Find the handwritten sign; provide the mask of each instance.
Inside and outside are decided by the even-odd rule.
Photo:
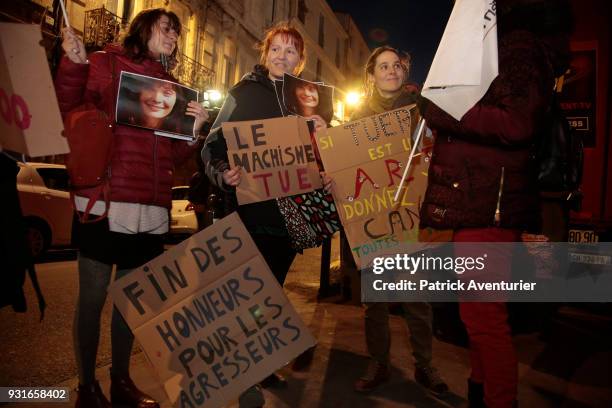
[[[62,135],[63,125],[51,76],[48,65],[44,48],[40,45],[42,38],[40,27],[28,24],[0,23],[0,148],[26,154],[32,157],[68,153],[69,149],[66,139]]]
[[[317,134],[317,145],[326,170],[334,180],[333,196],[357,265],[362,268],[367,266],[366,259],[396,250],[405,242],[415,242],[419,240],[419,208],[426,189],[431,146],[424,146],[414,160],[398,202],[393,200],[412,146],[411,136],[419,119],[416,104],[340,125]]]
[[[108,291],[141,345],[162,382],[172,404],[177,407],[220,407],[228,404],[249,387],[257,383],[315,344],[315,340],[295,311],[269,269],[237,214],[233,213],[113,283]]]
[[[222,125],[223,132],[228,148],[228,156],[231,169],[241,165],[243,172],[242,180],[236,190],[238,201],[240,205],[303,193],[322,187],[313,147],[311,143],[306,120],[298,117],[285,117],[257,121],[227,122]]]

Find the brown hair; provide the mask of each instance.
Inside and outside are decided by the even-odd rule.
[[[148,43],[151,38],[154,29],[159,20],[163,16],[167,16],[170,21],[170,27],[175,30],[178,36],[180,36],[181,28],[180,20],[176,14],[163,8],[156,8],[141,11],[130,24],[127,34],[122,43],[129,57],[135,61],[139,62],[148,57]],[[174,58],[178,50],[177,46],[169,57]]]
[[[381,46],[374,49],[368,58],[365,66],[364,73],[364,85],[365,91],[368,96],[372,94],[373,90],[373,85],[369,79],[369,75],[374,75],[374,72],[378,56],[385,52],[389,51],[395,53],[398,57],[403,68],[406,74],[406,79],[409,73],[411,58],[410,54],[389,46]]]
[[[263,41],[258,44],[257,48],[260,52],[260,64],[265,65],[267,55],[272,41],[276,35],[281,35],[281,38],[286,42],[292,42],[298,52],[300,60],[294,71],[294,74],[299,75],[303,69],[306,61],[304,41],[302,36],[299,31],[292,27],[286,22],[281,22],[270,28],[265,32]]]

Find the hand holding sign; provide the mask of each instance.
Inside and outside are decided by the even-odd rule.
[[[241,180],[242,175],[241,171],[242,167],[240,166],[234,167],[236,168],[225,170],[223,173],[223,180],[225,184],[235,187],[239,185]]]
[[[238,202],[241,205],[283,197],[311,191],[322,186],[314,150],[306,122],[303,118],[294,117],[263,119],[258,121],[224,122],[222,128],[228,147],[228,155],[230,167],[238,172],[226,171],[222,177],[227,185],[238,186],[236,191]]]
[[[314,121],[315,132],[316,131],[321,131],[321,130],[326,128],[327,126],[325,120],[319,115],[314,114],[316,115],[306,116],[305,119]]]
[[[321,178],[323,185],[323,187],[326,193],[331,193],[332,191],[334,181],[333,178],[326,173],[322,171],[321,173],[320,171]]]
[[[87,64],[87,56],[84,45],[81,39],[77,37],[72,28],[68,27],[64,27],[62,31],[63,38],[62,47],[66,54],[69,59],[73,62],[79,64]]]

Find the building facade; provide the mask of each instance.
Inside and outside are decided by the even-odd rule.
[[[320,81],[336,87],[335,96],[335,120],[341,122],[347,118],[344,101],[347,90],[360,86],[355,69],[362,67],[369,52],[363,38],[348,15],[336,15],[325,0],[64,0],[71,26],[82,37],[88,50],[102,49],[105,44],[119,40],[121,36],[135,16],[144,9],[163,7],[176,13],[182,24],[182,32],[179,41],[179,63],[173,73],[179,81],[202,92],[215,90],[223,96],[226,92],[259,62],[259,52],[256,48],[266,29],[281,21],[287,21],[304,36],[307,55],[307,62],[302,76],[307,80]],[[52,67],[58,56],[53,46],[63,24],[63,19],[58,0],[11,0],[0,5],[0,20],[40,24],[43,28],[45,44]],[[179,180],[180,185],[187,180]]]
[[[325,0],[64,0],[72,28],[81,35],[88,49],[100,49],[107,43],[118,40],[132,19],[144,8],[164,7],[176,13],[183,24],[179,45],[180,62],[174,73],[179,80],[202,91],[214,89],[224,93],[258,62],[259,54],[255,46],[261,39],[266,29],[280,21],[287,21],[301,32],[305,39],[308,59],[303,75],[305,79],[325,82],[338,88],[336,97],[341,100],[347,86],[353,86],[357,82],[356,67],[362,67],[368,52],[366,43],[349,15],[335,14]],[[38,19],[43,18],[49,27],[59,31],[60,22],[54,20],[55,15],[61,17],[58,0],[14,0],[24,9],[29,5],[38,9]]]

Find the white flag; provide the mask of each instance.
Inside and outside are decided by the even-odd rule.
[[[451,14],[438,48],[423,88],[422,95],[430,100],[458,120],[483,97],[492,82],[498,74],[497,31],[496,8],[495,0],[457,0]]]

